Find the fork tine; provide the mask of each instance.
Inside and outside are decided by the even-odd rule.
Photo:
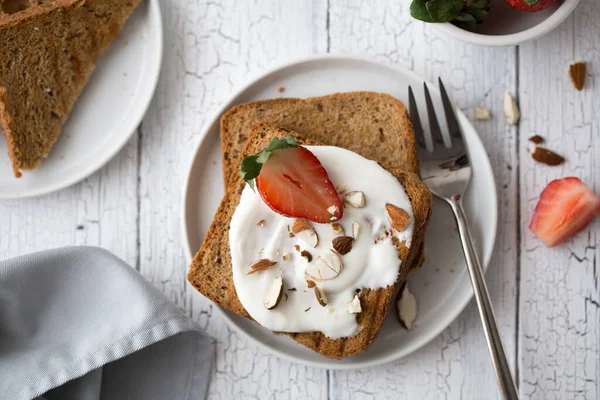
[[[436,142],[440,144],[444,145],[444,142],[441,130],[432,101],[428,88],[426,83],[424,83],[424,89],[427,109],[432,140],[434,147]]]
[[[455,114],[454,107],[453,107],[441,78],[438,78],[442,101],[443,106],[450,135],[455,138],[462,138],[460,128]]]
[[[410,116],[412,121],[415,134],[415,138],[418,146],[421,148],[426,149],[424,134],[421,123],[412,88],[413,87],[409,86],[409,110]]]

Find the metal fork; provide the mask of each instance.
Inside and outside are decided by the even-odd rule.
[[[518,399],[517,390],[502,345],[482,268],[475,250],[462,203],[462,198],[470,183],[472,172],[468,154],[454,110],[441,79],[438,80],[449,133],[446,137],[449,147],[444,144],[444,136],[440,127],[427,85],[424,82],[424,91],[428,114],[433,151],[428,151],[412,88],[409,85],[409,107],[417,142],[421,176],[434,195],[448,203],[454,212],[464,253],[485,335],[499,385],[503,398],[511,400]]]

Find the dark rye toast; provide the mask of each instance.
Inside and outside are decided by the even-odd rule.
[[[35,169],[48,154],[61,133],[62,127],[94,69],[96,61],[110,46],[118,36],[126,20],[141,0],[2,0],[0,4],[3,11],[0,15],[0,95],[0,125],[6,138],[15,176],[21,176],[21,170]]]
[[[241,160],[240,155],[247,143],[250,131],[258,122],[265,121],[298,133],[308,139],[317,141],[325,145],[339,146],[355,152],[368,159],[374,160],[383,165],[394,165],[406,171],[418,174],[419,169],[413,127],[406,109],[401,101],[387,94],[372,92],[349,92],[305,99],[285,98],[259,101],[241,104],[234,107],[221,117],[221,139],[223,170],[226,187],[231,176],[237,173],[237,168]]]
[[[232,179],[203,243],[193,260],[188,273],[188,279],[195,288],[212,301],[229,310],[245,317],[250,317],[238,299],[233,281],[229,241],[229,225],[240,198],[245,183],[237,172]],[[373,342],[380,330],[393,297],[395,286],[391,286],[378,290],[363,290],[360,294],[362,311],[357,318],[360,329],[356,336],[339,339],[331,339],[319,332],[295,333],[286,333],[295,340],[328,358],[343,358],[366,350]],[[431,193],[415,174],[405,171],[398,167],[385,168],[396,177],[405,189],[411,202],[415,219],[415,226],[411,247],[407,248],[403,243],[395,242],[402,263],[396,285],[406,277],[414,267],[418,266],[417,260],[420,256],[419,252],[431,214],[432,200]],[[281,137],[289,133],[271,124],[261,123],[252,130],[247,146],[242,152],[244,156],[256,153],[266,147],[273,137]],[[318,145],[322,143],[293,133],[300,142],[309,145]]]

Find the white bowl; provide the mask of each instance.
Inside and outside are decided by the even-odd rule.
[[[490,47],[513,46],[538,38],[550,32],[566,19],[572,12],[581,0],[564,0],[545,10],[533,13],[516,11],[503,0],[492,0],[491,10],[485,21],[473,31],[462,29],[450,23],[434,24],[441,31],[454,38],[474,45]]]

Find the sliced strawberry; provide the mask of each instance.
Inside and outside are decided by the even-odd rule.
[[[256,181],[257,189],[265,203],[273,210],[288,217],[305,218],[311,221],[322,223],[328,223],[340,219],[343,214],[343,204],[325,169],[315,155],[303,147],[293,147],[273,151],[262,167]]]
[[[536,12],[545,9],[549,7],[557,2],[557,0],[505,0],[510,6],[520,11],[531,12]]]
[[[576,177],[569,177],[550,182],[541,195],[529,227],[532,232],[548,247],[552,247],[565,241],[586,227],[600,211],[600,199]]]

